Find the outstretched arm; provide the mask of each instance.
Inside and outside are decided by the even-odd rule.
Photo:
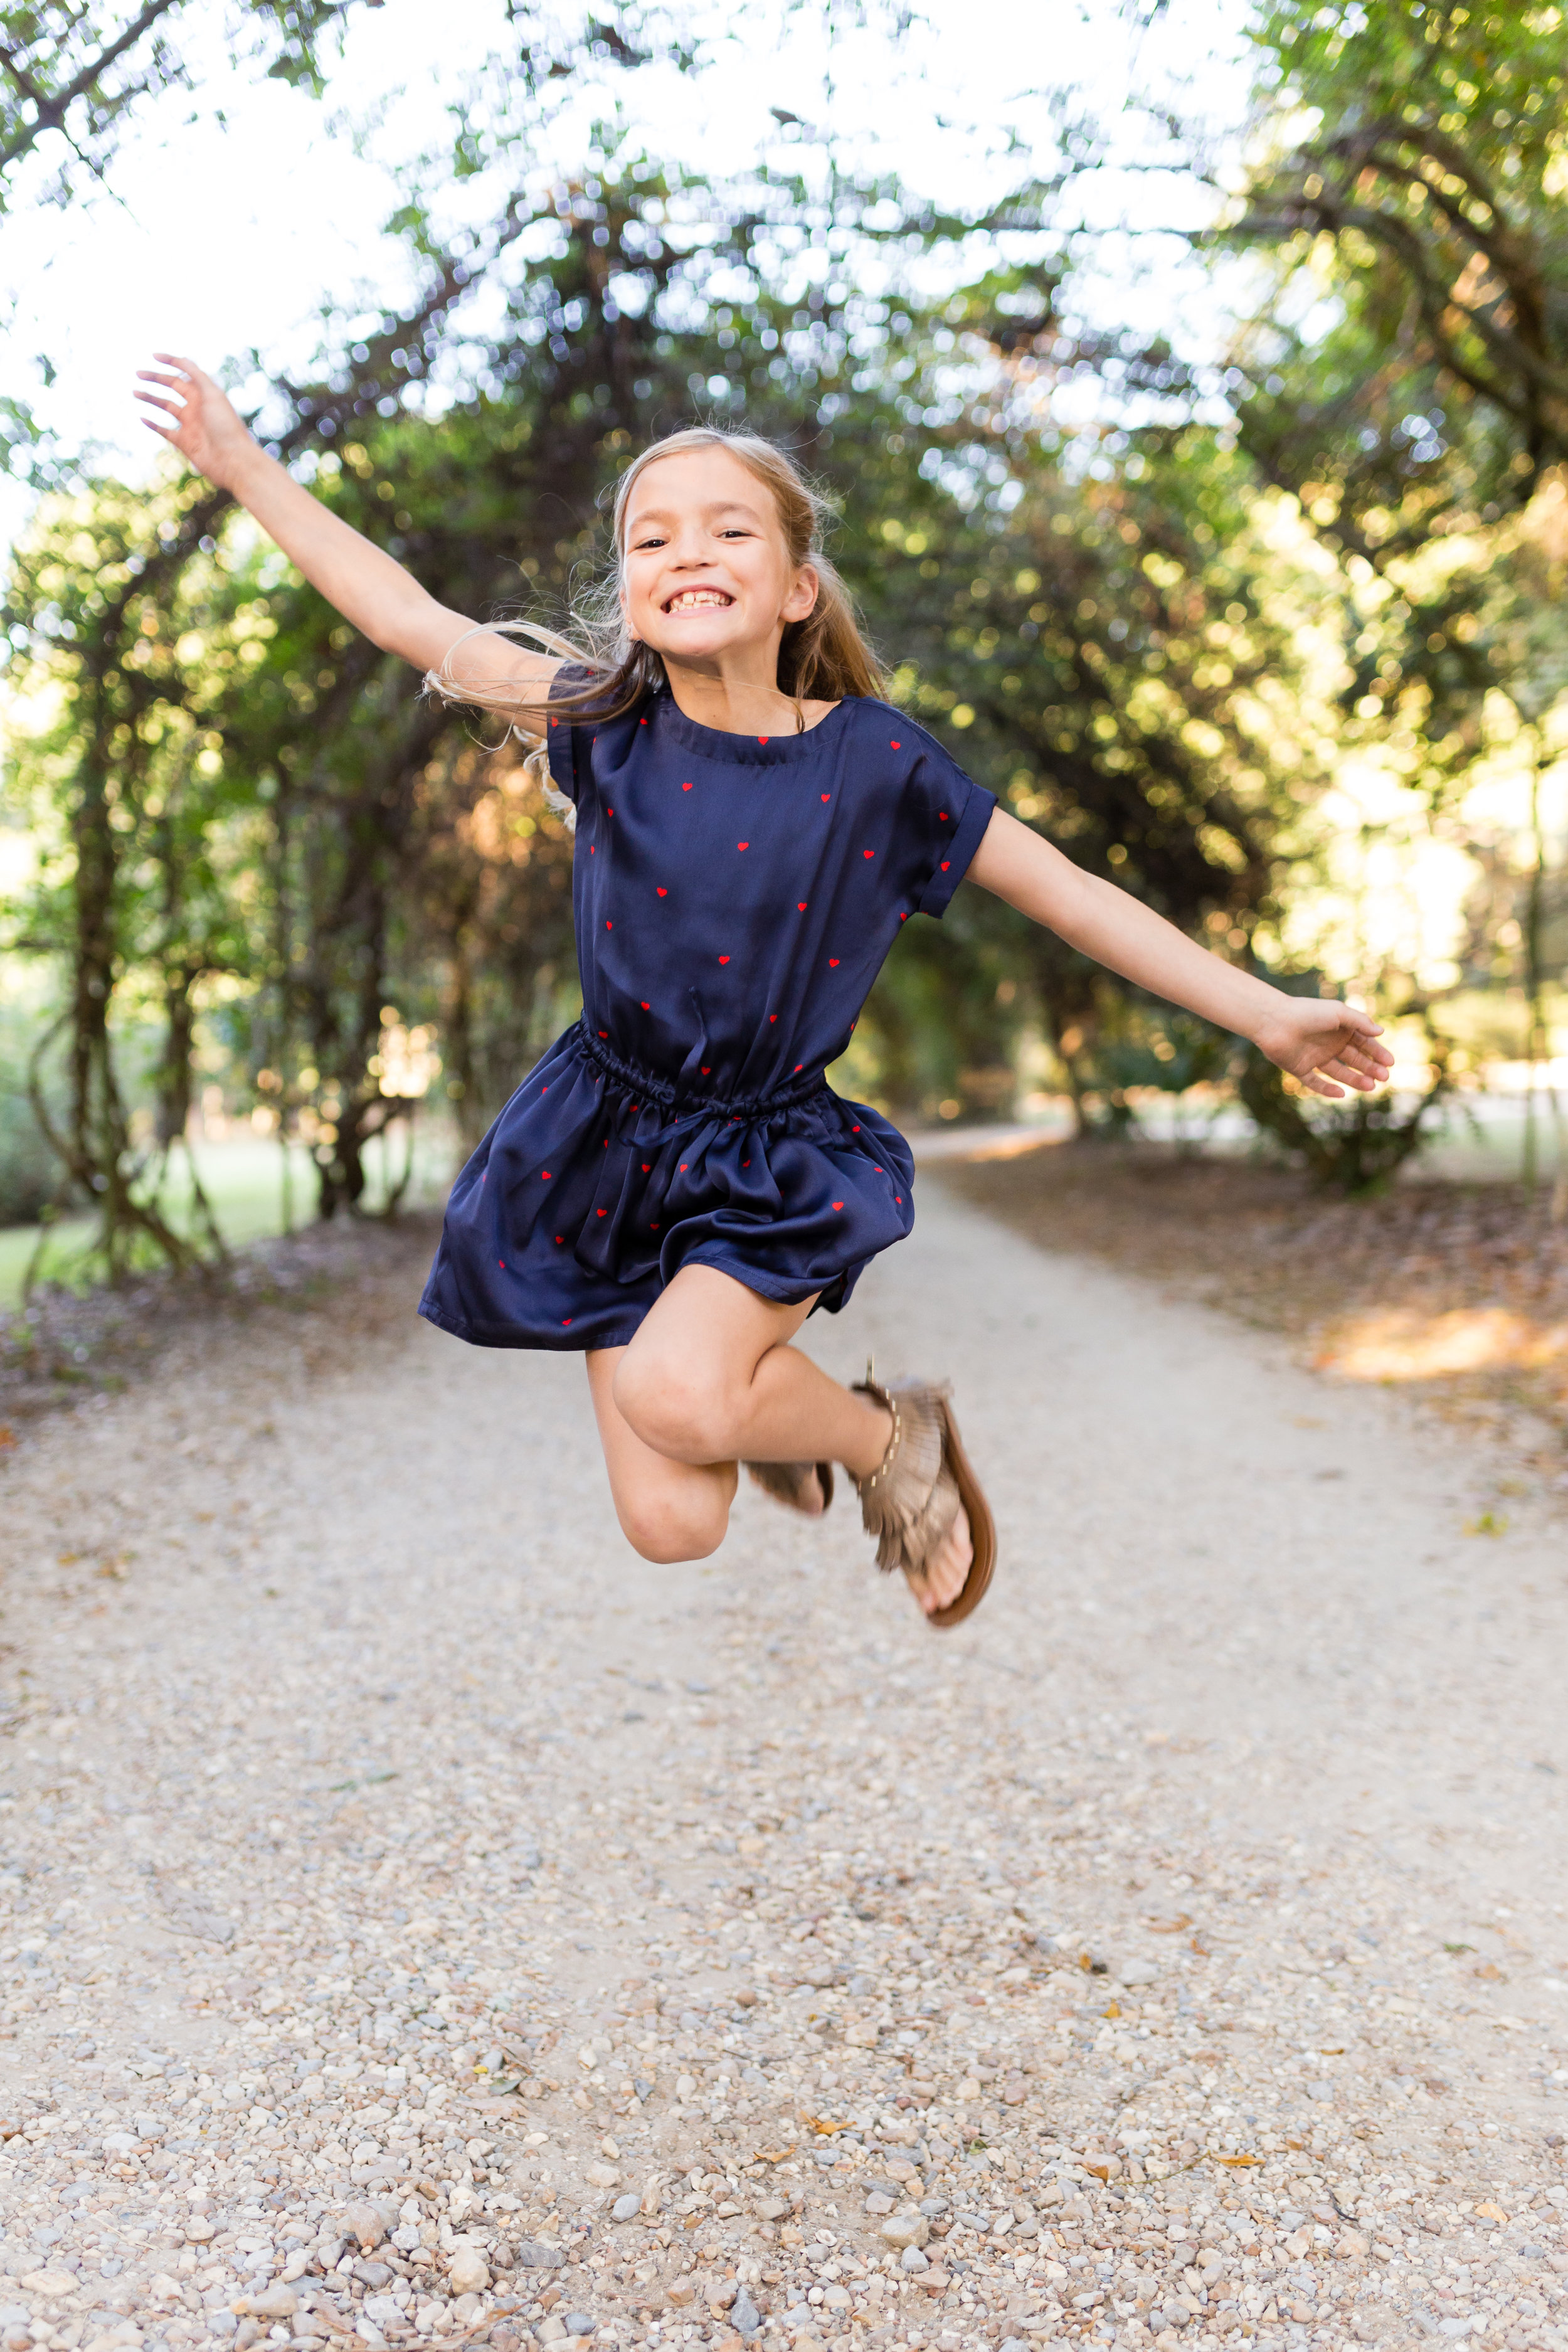
[[[1340,1099],[1345,1087],[1368,1093],[1384,1079],[1393,1059],[1371,1017],[1339,1002],[1292,997],[1200,948],[1130,894],[1084,872],[1022,823],[998,809],[969,868],[969,877],[1076,948],[1144,989],[1253,1041],[1265,1055],[1318,1095]]]
[[[520,723],[538,722],[558,661],[525,652],[493,635],[472,635],[460,648],[458,642],[478,625],[433,599],[401,565],[318,500],[258,444],[218,384],[191,360],[159,352],[160,368],[139,370],[141,379],[162,389],[137,392],[136,398],[174,421],[167,425],[150,415],[142,421],[182,452],[191,465],[244,506],[313,586],[350,622],[384,650],[397,654],[423,671],[439,671],[450,655],[452,682],[489,704],[516,704]]]

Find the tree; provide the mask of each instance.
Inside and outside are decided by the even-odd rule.
[[[1527,503],[1548,469],[1568,458],[1568,46],[1562,7],[1461,5],[1459,0],[1338,0],[1325,7],[1289,3],[1264,6],[1254,29],[1262,68],[1260,136],[1268,151],[1219,238],[1227,248],[1271,254],[1267,293],[1241,342],[1255,388],[1237,403],[1244,443],[1267,478],[1299,494],[1313,520],[1375,564],[1474,520],[1489,521]]]

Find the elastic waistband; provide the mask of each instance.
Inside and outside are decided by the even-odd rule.
[[[584,1054],[606,1076],[637,1095],[638,1098],[686,1116],[705,1116],[740,1122],[771,1115],[819,1097],[826,1091],[826,1077],[819,1072],[763,1094],[731,1097],[684,1091],[661,1076],[611,1051],[606,1043],[580,1022],[578,1034]]]

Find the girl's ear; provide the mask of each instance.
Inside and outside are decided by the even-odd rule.
[[[808,563],[800,568],[783,606],[782,616],[787,623],[805,620],[815,610],[820,592],[819,578],[814,567]]]

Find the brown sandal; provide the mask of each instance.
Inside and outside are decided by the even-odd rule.
[[[824,1515],[832,1504],[835,1485],[833,1465],[829,1463],[747,1463],[743,1465],[752,1480],[777,1501],[808,1517]],[[815,1473],[822,1492],[821,1513],[810,1511],[803,1497],[805,1482]]]
[[[949,1384],[905,1381],[886,1390],[875,1383],[870,1366],[865,1381],[854,1386],[892,1412],[894,1429],[878,1471],[857,1482],[866,1529],[878,1538],[878,1568],[917,1575],[951,1528],[961,1507],[967,1515],[973,1549],[972,1563],[963,1588],[952,1601],[927,1617],[932,1628],[946,1629],[963,1620],[978,1604],[992,1580],[997,1543],[993,1515],[962,1444],[951,1407]]]

